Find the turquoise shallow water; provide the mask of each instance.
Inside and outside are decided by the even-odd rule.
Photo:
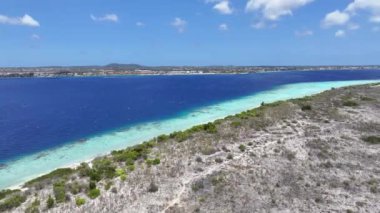
[[[380,82],[380,80],[362,80],[360,81],[338,81],[330,82],[298,83],[277,87],[271,90],[220,103],[205,107],[201,107],[194,110],[182,113],[172,118],[155,122],[150,122],[141,124],[122,130],[115,131],[92,137],[79,143],[73,143],[54,149],[22,157],[14,161],[8,163],[6,167],[0,170],[0,189],[10,187],[14,187],[26,181],[53,170],[60,167],[72,166],[80,162],[86,161],[98,156],[106,154],[113,150],[120,149],[137,144],[150,139],[161,134],[167,134],[174,131],[183,130],[199,124],[205,123],[244,111],[253,108],[258,107],[262,102],[269,103],[276,101],[302,97],[319,93],[328,89],[352,85]]]

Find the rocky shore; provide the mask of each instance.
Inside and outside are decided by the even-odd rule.
[[[0,192],[0,211],[17,212],[260,212],[380,212],[380,85],[373,84],[337,89],[333,89],[311,97],[268,104],[263,103],[262,107],[204,125],[198,126],[186,131],[160,136],[142,145],[114,152],[110,155],[95,160],[89,164],[83,164],[76,169],[62,169],[28,182],[22,191]]]

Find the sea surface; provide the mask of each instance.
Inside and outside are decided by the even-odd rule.
[[[309,71],[277,72],[236,75],[200,75],[166,76],[89,77],[85,78],[18,78],[0,79],[0,189],[16,185],[59,167],[67,166],[105,154],[115,149],[125,148],[164,133],[185,129],[195,125],[211,121],[258,106],[263,101],[267,103],[279,100],[301,97],[337,87],[375,82],[380,82],[380,71],[369,70],[365,71]]]

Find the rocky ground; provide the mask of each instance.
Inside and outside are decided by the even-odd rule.
[[[49,195],[53,195],[52,188],[48,186],[41,189],[28,189],[29,197],[21,206],[9,211],[20,212],[30,211],[30,207],[37,197],[42,202],[33,210],[52,212],[176,212],[359,212],[380,212],[380,146],[379,142],[380,132],[380,85],[367,85],[338,89],[334,89],[312,97],[273,104],[216,122],[217,126],[217,133],[197,132],[181,142],[171,139],[157,144],[149,154],[150,158],[160,158],[160,164],[149,166],[142,159],[136,163],[134,171],[128,171],[126,179],[118,177],[111,180],[102,180],[97,184],[102,194],[96,199],[90,200],[83,191],[75,195],[67,194],[68,201],[56,205],[48,210],[45,203]],[[77,207],[75,197],[85,198],[85,203]],[[74,175],[67,182],[87,180]]]

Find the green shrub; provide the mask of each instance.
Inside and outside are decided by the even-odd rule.
[[[157,165],[160,164],[160,159],[159,158],[155,158],[153,161],[153,165]]]
[[[96,188],[96,182],[94,181],[90,181],[89,186],[90,191],[91,190]]]
[[[351,107],[355,107],[359,105],[358,103],[352,100],[347,100],[343,101],[343,106]]]
[[[370,186],[370,192],[375,194],[379,191],[376,185],[372,186]]]
[[[47,203],[47,208],[49,209],[53,207],[55,203],[54,199],[49,195],[49,196],[46,203]]]
[[[80,166],[79,165],[76,169],[81,177],[89,176],[91,171],[91,169],[87,163],[81,163]]]
[[[242,143],[239,147],[239,149],[242,153],[243,152],[247,149],[246,148]]]
[[[7,196],[16,192],[20,192],[20,190],[12,190],[6,189],[8,190],[1,190],[0,193],[0,200],[1,200]]]
[[[36,198],[32,203],[30,206],[25,209],[25,213],[39,213],[39,211],[40,201]]]
[[[291,160],[295,159],[296,155],[296,153],[289,150],[284,150],[283,154],[289,161],[293,161]]]
[[[121,181],[125,181],[127,177],[124,173],[123,175],[120,176]]]
[[[170,133],[170,138],[172,138],[179,142],[182,142],[186,140],[190,137],[190,133],[188,131],[182,132],[184,131],[179,131],[175,132],[171,134]]]
[[[63,178],[67,177],[75,172],[75,170],[70,168],[63,168],[55,170],[54,171],[50,173],[39,177],[29,181],[26,184],[25,182],[25,186],[30,186],[39,182],[40,182],[57,178]]]
[[[360,100],[365,101],[375,101],[376,99],[364,96],[360,96]]]
[[[202,126],[204,126],[204,130],[208,133],[214,134],[212,133],[217,133],[217,128],[215,124],[211,122],[209,123],[208,123],[204,125]]]
[[[31,205],[34,206],[40,206],[40,200],[39,200],[36,198],[32,203]]]
[[[242,125],[240,121],[233,121],[232,123],[231,121],[231,126],[235,128],[236,128]]]
[[[95,188],[95,189],[90,190],[88,193],[88,197],[92,199],[94,199],[100,196],[100,190]]]
[[[198,125],[194,126],[191,128],[185,131],[186,133],[190,134],[198,132],[204,131],[211,134],[216,133],[217,131],[216,123],[220,123],[221,122],[220,120],[217,122],[210,122],[206,124]]]
[[[53,185],[53,190],[56,202],[59,203],[65,202],[66,196],[65,188],[65,184],[62,182],[58,182]]]
[[[114,182],[111,181],[107,182],[105,186],[105,190],[109,191],[108,190],[110,189],[113,184],[113,183]]]
[[[126,174],[125,170],[119,168],[117,169],[116,170],[116,176],[121,176]]]
[[[26,196],[19,194],[15,194],[17,195],[13,195],[6,199],[1,203],[0,204],[0,212],[2,212],[10,210],[19,206],[26,201]]]
[[[201,163],[203,162],[203,159],[199,156],[196,157],[196,162]]]
[[[117,151],[113,151],[112,153],[113,159],[120,162],[124,161],[128,165],[133,165],[135,161],[141,158],[146,158],[150,152],[151,148],[154,147],[155,143],[154,141],[149,141],[147,142],[142,143],[144,144],[135,145],[137,146],[130,147],[124,150]]]
[[[133,163],[132,165],[128,165],[127,168],[129,171],[134,171],[135,170],[135,166]]]
[[[111,160],[106,158],[98,158],[100,159],[95,159],[93,162],[92,170],[94,170],[94,174],[95,173],[102,178],[113,178],[115,175],[116,170],[116,166],[114,166]]]
[[[114,186],[111,190],[112,193],[116,194],[117,192],[117,188],[115,187]]]
[[[222,163],[223,161],[224,160],[220,158],[216,158],[215,161],[217,163]]]
[[[232,154],[228,154],[227,159],[231,160],[232,158],[233,160],[233,155]]]
[[[301,105],[301,110],[304,111],[308,111],[312,110],[312,109],[311,105],[303,105],[302,107]]]
[[[213,186],[215,186],[223,182],[224,180],[225,179],[221,176],[214,176],[211,178],[211,182]]]
[[[75,182],[68,184],[67,187],[70,192],[75,195],[76,194],[77,194],[82,191],[82,187],[78,182]]]
[[[101,180],[102,178],[100,172],[96,170],[92,169],[91,170],[89,176],[91,181],[97,181],[97,182]]]
[[[153,165],[157,165],[160,164],[160,159],[158,158],[154,159],[148,159],[146,160],[146,164],[149,166]]]
[[[158,186],[153,182],[151,182],[148,188],[148,192],[153,193],[158,191]]]
[[[75,202],[78,207],[84,205],[86,201],[84,198],[77,197],[75,200]]]
[[[159,142],[163,142],[167,141],[170,137],[169,136],[164,134],[165,135],[161,135],[157,137],[157,141]]]
[[[202,149],[200,150],[203,155],[210,155],[216,153],[218,150],[214,147],[210,145],[206,145],[200,148]]]
[[[139,155],[139,153],[133,150],[127,150],[117,153],[114,154],[114,158],[115,160],[120,162],[125,161],[123,162],[131,161],[133,162],[138,159]]]
[[[200,181],[196,181],[193,185],[192,183],[192,187],[191,187],[194,192],[200,191],[199,190],[204,188],[204,186],[203,181],[199,180]]]
[[[362,140],[370,144],[376,145],[374,144],[380,144],[380,137],[376,136],[370,136],[366,137],[363,137]]]

